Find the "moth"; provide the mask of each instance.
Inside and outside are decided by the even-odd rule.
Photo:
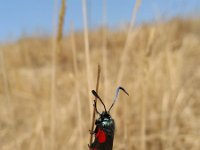
[[[118,97],[119,91],[121,90],[128,95],[129,95],[127,91],[122,87],[118,87],[116,91],[116,93],[113,102],[108,110],[107,110],[105,105],[101,98],[100,97],[96,92],[97,91],[92,90],[92,94],[100,101],[104,108],[104,110],[101,114],[97,109],[96,101],[94,101],[94,106],[96,113],[100,114],[99,115],[99,117],[95,122],[95,130],[90,133],[93,134],[94,134],[95,138],[92,144],[90,145],[89,146],[90,150],[112,150],[113,146],[114,137],[115,129],[115,122],[111,115],[110,116],[110,112],[116,101]]]

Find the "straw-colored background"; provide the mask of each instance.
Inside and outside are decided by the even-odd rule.
[[[111,112],[116,122],[116,130],[113,150],[199,150],[200,148],[200,93],[200,19],[179,19],[177,18],[167,22],[141,26],[129,31],[125,29],[117,31],[109,31],[104,28],[89,32],[89,52],[85,51],[87,40],[83,40],[88,35],[81,32],[72,33],[64,38],[53,40],[50,38],[36,38],[30,37],[22,38],[16,42],[5,44],[0,46],[0,137],[0,150],[47,150],[54,149],[58,150],[83,149],[87,149],[87,145],[89,141],[89,132],[93,97],[88,91],[95,89],[97,70],[97,64],[101,65],[100,91],[99,92],[107,107],[112,103],[116,87],[120,84],[129,92],[130,96],[120,94],[119,99]],[[103,110],[99,104],[99,109]]]

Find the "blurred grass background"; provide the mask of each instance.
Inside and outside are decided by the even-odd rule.
[[[69,149],[87,149],[87,145],[89,141],[89,130],[91,122],[92,96],[90,90],[95,89],[97,70],[97,65],[100,64],[101,68],[100,88],[99,93],[105,102],[106,106],[110,106],[116,88],[119,84],[125,88],[129,92],[130,96],[128,97],[121,94],[118,101],[111,112],[116,124],[116,130],[113,150],[120,150],[126,149],[135,150],[182,150],[187,149],[196,150],[200,150],[200,96],[199,92],[200,88],[200,19],[197,17],[192,19],[186,18],[177,18],[171,20],[140,25],[130,30],[127,27],[116,30],[110,30],[104,27],[88,31],[88,44],[87,41],[87,32],[76,31],[59,38],[53,39],[50,37],[22,37],[15,42],[0,44],[0,141],[0,149],[5,150],[37,150],[43,150],[56,149],[60,150]],[[86,47],[87,43],[89,57],[87,57]],[[52,82],[54,82],[54,88],[52,88]]]

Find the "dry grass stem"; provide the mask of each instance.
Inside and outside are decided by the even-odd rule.
[[[59,17],[58,26],[57,38],[57,42],[60,43],[63,37],[63,32],[64,20],[66,9],[66,0],[62,0],[62,4],[61,5]]]
[[[84,27],[84,38],[85,54],[86,68],[87,76],[87,80],[88,96],[90,111],[90,116],[92,120],[92,102],[90,90],[92,89],[92,82],[93,76],[91,70],[90,55],[89,40],[88,29],[88,25],[87,10],[87,0],[82,0],[83,17]]]
[[[12,103],[11,99],[11,95],[9,85],[8,77],[6,69],[6,66],[4,58],[4,53],[3,49],[0,49],[0,57],[1,63],[0,61],[1,65],[1,68],[3,69],[1,69],[3,77],[3,82],[5,94],[7,106],[6,105],[7,112],[7,116],[5,116],[11,119],[11,123],[13,127],[12,119],[13,120],[14,120],[13,113]]]
[[[78,126],[79,136],[79,149],[82,150],[83,148],[83,135],[82,131],[83,133],[82,122],[82,116],[81,105],[80,94],[79,87],[80,89],[80,84],[78,79],[78,75],[79,71],[78,73],[77,57],[77,53],[75,39],[74,34],[73,25],[71,25],[71,41],[72,45],[73,57],[73,63],[75,75],[75,86],[77,105],[77,112],[78,110],[77,114],[78,122],[77,121]]]
[[[58,48],[60,51],[60,43],[62,39],[64,19],[66,6],[65,1],[66,0],[62,0],[62,2],[61,6],[59,19],[58,24],[58,28],[56,40],[54,36],[55,36],[56,25],[54,24],[56,19],[57,5],[57,0],[55,0],[55,10],[54,15],[55,15],[53,19],[53,35],[52,58],[52,64],[51,81],[51,116],[51,148],[52,150],[55,149],[55,137],[56,119],[56,106],[57,108],[56,99],[56,92],[57,94],[56,85],[56,70],[57,56]]]
[[[99,83],[101,70],[100,65],[98,65],[97,78],[96,87],[96,91],[98,95],[99,86]],[[94,106],[93,108],[92,118],[91,127],[90,131],[92,131],[90,132],[94,131],[95,117],[96,112]],[[89,144],[91,145],[93,140],[93,133],[92,135],[91,133],[90,138]],[[98,101],[97,100],[96,96],[94,101]]]
[[[109,98],[107,97],[108,89],[107,90],[108,86],[108,75],[107,60],[107,37],[106,22],[106,12],[107,14],[106,8],[106,4],[107,0],[103,0],[103,6],[102,6],[103,8],[102,13],[103,11],[102,16],[103,27],[102,34],[102,46],[103,62],[102,60],[103,64],[103,69],[104,85],[104,99],[105,99]]]
[[[126,65],[126,59],[129,52],[129,47],[130,45],[133,40],[132,33],[133,35],[133,28],[135,24],[136,16],[140,6],[141,2],[141,0],[136,0],[132,13],[132,17],[129,25],[126,39],[124,49],[123,47],[122,53],[120,59],[121,62],[120,65],[118,73],[117,80],[118,85],[120,85],[123,77],[124,72]]]

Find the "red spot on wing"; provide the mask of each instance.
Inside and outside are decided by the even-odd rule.
[[[95,135],[98,140],[99,143],[104,143],[106,140],[106,133],[102,130],[99,128],[97,133],[95,134],[97,135]]]

